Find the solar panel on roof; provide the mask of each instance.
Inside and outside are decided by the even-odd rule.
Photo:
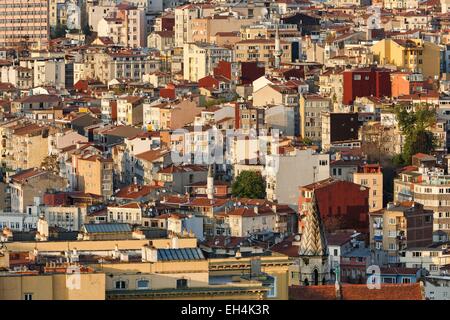
[[[200,249],[198,248],[185,248],[183,249],[158,249],[158,260],[163,261],[186,260],[201,260],[205,259]]]
[[[103,224],[85,224],[84,227],[87,233],[104,233],[125,232],[131,232],[131,228],[128,224],[112,223],[107,223]]]

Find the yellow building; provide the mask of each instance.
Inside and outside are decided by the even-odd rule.
[[[121,98],[117,99],[117,118],[118,122],[127,125],[135,125],[142,124],[143,120],[143,103],[144,99],[142,97],[132,96],[128,96]]]
[[[0,300],[105,300],[105,273],[82,272],[74,276],[66,272],[66,268],[59,268],[59,273],[49,269],[45,272],[40,274],[36,272],[0,272]],[[70,285],[72,277],[77,277],[73,286]]]
[[[394,65],[399,69],[422,73],[426,77],[439,77],[440,73],[440,60],[441,58],[439,46],[430,42],[424,41],[420,39],[410,39],[406,40],[394,39],[383,39],[372,46],[372,51],[374,55],[374,60],[381,65]]]
[[[264,282],[270,279],[273,281],[269,286],[270,290],[266,294],[266,299],[283,300],[288,300],[289,268],[293,263],[288,256],[283,254],[272,252],[271,256],[249,257],[237,257],[217,258],[209,259],[209,263],[210,277],[219,276],[247,276],[252,274],[252,270],[256,266],[261,266],[256,268],[262,272],[258,275],[255,275],[250,278],[257,279]]]

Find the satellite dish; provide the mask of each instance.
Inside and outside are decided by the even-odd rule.
[[[266,18],[268,14],[268,12],[267,8],[263,8],[262,10],[261,8],[261,13],[264,19],[265,18]]]

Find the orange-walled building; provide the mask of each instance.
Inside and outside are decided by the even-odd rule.
[[[396,98],[397,97],[405,95],[409,95],[417,92],[421,92],[423,88],[423,78],[422,74],[416,74],[409,72],[396,72],[391,74],[391,82],[392,90],[391,88],[392,97]]]

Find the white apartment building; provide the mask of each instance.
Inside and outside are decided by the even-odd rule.
[[[270,155],[266,156],[266,165],[265,169],[266,179],[266,193],[268,201],[276,201],[287,204],[294,207],[298,205],[298,188],[302,186],[326,179],[330,177],[330,159],[328,154],[321,154],[317,153],[311,149],[301,150],[296,149],[291,153]]]
[[[440,245],[427,248],[410,248],[405,250],[403,256],[400,256],[400,263],[402,263],[408,268],[423,268],[430,272],[431,275],[440,275],[440,268],[450,263],[450,253],[448,250],[446,245]]]

